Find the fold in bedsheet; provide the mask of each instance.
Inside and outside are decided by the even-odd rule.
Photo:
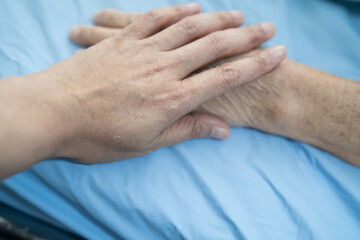
[[[31,169],[6,180],[0,184],[0,200],[23,211],[91,239],[317,239],[357,239],[360,234],[360,170],[322,151],[303,143],[244,128],[233,128],[231,137],[227,141],[194,140],[135,159],[94,166],[86,166],[59,160],[49,160],[35,166]],[[277,27],[277,36],[266,45],[285,44],[288,48],[288,56],[293,59],[340,76],[360,80],[360,6],[355,3],[340,1],[312,0],[226,0],[210,1],[200,1],[204,11],[239,9],[245,13],[247,25],[263,21],[273,21]],[[132,1],[118,0],[47,1],[43,0],[22,1],[2,0],[0,4],[0,77],[26,74],[41,70],[72,55],[76,49],[67,38],[68,30],[75,24],[90,24],[92,14],[103,8],[115,8],[127,11],[144,11],[163,6],[188,2],[180,0],[136,0]]]

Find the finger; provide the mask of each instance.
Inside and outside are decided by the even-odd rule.
[[[150,36],[165,28],[170,25],[175,23],[187,16],[199,13],[200,9],[199,5],[195,3],[184,5],[180,5],[153,10],[139,17],[132,23],[128,27],[124,28],[124,35],[130,38],[142,39]]]
[[[70,38],[72,42],[78,45],[87,47],[95,44],[107,38],[120,31],[122,30],[120,30],[97,26],[77,26],[73,28],[72,28],[70,32]]]
[[[187,17],[181,20],[177,23],[158,33],[152,37],[158,45],[159,50],[171,50],[175,49],[206,35],[212,32],[229,28],[237,27],[243,23],[244,19],[243,14],[239,11],[235,11],[231,12],[217,12],[200,14]]]
[[[183,114],[191,111],[203,103],[210,100],[226,91],[239,86],[255,79],[265,74],[275,68],[286,56],[286,47],[281,45],[268,48],[253,56],[227,63],[218,66],[190,77],[180,82],[185,93],[189,96],[194,96],[190,98],[184,98],[186,102],[183,103]]]
[[[204,138],[225,139],[229,136],[230,130],[227,124],[223,121],[213,116],[205,114],[197,113],[192,113],[184,116],[176,121],[169,127],[162,132],[156,141],[158,146],[159,145],[162,147],[171,146],[185,141],[191,139],[200,138]]]
[[[231,29],[215,32],[207,36],[187,45],[173,51],[177,59],[181,59],[182,69],[182,77],[185,77],[191,73],[205,66],[222,59],[243,53],[260,46],[264,42],[269,39],[274,35],[275,31],[273,24],[269,23],[260,24],[237,29]]]
[[[95,25],[114,28],[123,28],[127,26],[133,22],[140,16],[143,14],[139,13],[132,13],[124,12],[112,9],[105,9],[95,14],[93,18],[93,21]]]

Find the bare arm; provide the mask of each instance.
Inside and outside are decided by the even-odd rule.
[[[0,82],[0,172],[0,179],[25,169],[38,162],[52,156],[56,145],[60,145],[61,133],[61,128],[65,127],[64,123],[58,121],[54,113],[58,110],[54,104],[56,97],[55,95],[51,96],[51,92],[54,93],[49,86],[49,81],[43,81],[46,79],[37,78],[36,74],[23,77],[4,78]]]
[[[289,60],[279,76],[288,80],[291,95],[289,94],[288,104],[284,103],[284,107],[279,121],[271,132],[306,142],[319,147],[359,167],[360,167],[360,83],[355,81],[338,77],[306,66]]]
[[[205,65],[223,58],[246,52],[271,38],[274,33],[274,28],[270,22],[241,28],[233,28],[242,24],[243,16],[239,11],[198,14],[201,8],[196,4],[169,7],[155,10],[136,18],[134,22],[104,41],[41,72],[27,76],[2,79],[0,85],[0,179],[27,168],[36,163],[47,158],[68,157],[87,164],[108,162],[140,156],[164,147],[176,144],[189,139],[207,137],[224,140],[229,134],[229,127],[225,122],[211,115],[191,113],[198,106],[230,89],[255,79],[273,69],[285,58],[286,50],[284,46],[278,46],[262,51],[256,55],[226,63],[218,67],[190,77],[191,73]]]
[[[233,126],[246,126],[309,143],[335,155],[352,164],[360,167],[360,83],[355,81],[338,77],[287,59],[277,69],[257,80],[230,91],[201,106],[197,111],[211,113],[220,117]]]
[[[256,80],[231,90],[199,107],[196,111],[215,115],[223,119],[231,126],[246,126],[309,143],[333,154],[355,165],[360,167],[360,83],[329,74],[287,59],[280,64],[275,70]],[[85,46],[92,45],[110,36],[124,27],[128,23],[140,15],[136,13],[125,13],[114,10],[104,10],[94,16],[94,23],[99,26],[89,27],[83,26],[75,27],[71,33],[71,38],[75,43]],[[234,59],[242,58],[246,55],[240,55],[232,59],[226,59],[221,62],[230,61]],[[247,56],[256,53],[258,50],[246,54]]]

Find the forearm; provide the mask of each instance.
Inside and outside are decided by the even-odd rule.
[[[270,132],[309,143],[335,155],[357,166],[360,166],[360,126],[359,122],[360,118],[360,83],[350,80],[334,76],[292,61],[287,61],[277,76],[282,81],[286,81],[286,86],[284,90],[288,93],[281,99],[286,100],[281,103],[279,115],[274,123],[274,126],[269,129]]]
[[[195,110],[195,112],[209,113],[221,118],[233,126],[248,126],[306,142],[316,146],[358,166],[360,166],[360,149],[359,142],[360,136],[359,123],[360,113],[359,83],[334,76],[300,64],[290,60],[285,60],[277,69],[261,78],[230,91],[204,104]],[[104,11],[94,18],[96,24],[109,27],[107,35],[93,27],[90,34],[85,34],[91,31],[85,27],[77,27],[73,33],[77,33],[81,30],[84,34],[71,35],[72,40],[78,44],[85,46],[94,44],[112,34],[116,25],[114,18],[119,21],[129,18],[122,13]],[[261,50],[257,50],[234,58],[242,58]],[[223,61],[230,61],[234,59],[226,59]],[[112,17],[103,17],[111,14]]]
[[[254,81],[248,83],[230,91],[202,105],[195,111],[213,114],[221,118],[232,126],[246,126],[309,143],[335,155],[355,165],[360,166],[360,127],[359,123],[360,115],[360,83],[350,80],[337,77],[306,66],[291,60],[286,59],[273,71]],[[236,58],[243,58],[243,55]]]
[[[3,78],[0,82],[0,130],[0,180],[15,173],[26,169],[40,161],[53,156],[58,134],[62,124],[56,125],[52,112],[58,109],[53,108],[50,100],[56,98],[48,86],[39,74],[22,77]]]

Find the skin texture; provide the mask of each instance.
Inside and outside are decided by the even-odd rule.
[[[244,126],[259,129],[264,131],[309,143],[331,153],[352,164],[360,167],[360,127],[358,123],[360,119],[360,83],[351,80],[338,77],[298,63],[287,58],[273,71],[257,79],[222,94],[198,107],[194,112],[209,114],[216,116],[232,126]],[[121,31],[122,25],[114,22],[127,22],[140,15],[128,13],[124,14],[115,10],[104,10],[94,15],[94,23],[107,29],[109,35],[116,31]],[[77,26],[70,33],[71,40],[80,45],[86,46],[90,43],[97,43],[98,32],[96,27]],[[260,50],[253,51],[220,61],[206,69],[216,66],[225,62],[232,61],[257,54]],[[74,30],[81,32],[78,36],[74,34]]]
[[[0,179],[16,173],[44,159],[60,157],[68,157],[87,164],[107,162],[135,157],[146,154],[160,148],[176,144],[189,139],[205,137],[224,139],[229,135],[229,127],[224,121],[212,115],[192,112],[200,105],[231,89],[253,80],[275,68],[285,58],[286,50],[284,46],[276,46],[248,57],[228,62],[195,75],[191,73],[221,59],[250,51],[273,36],[274,28],[272,24],[266,23],[240,28],[235,28],[242,24],[244,17],[239,11],[199,14],[200,8],[196,3],[153,10],[146,14],[133,16],[125,13],[129,19],[120,20],[116,23],[125,25],[122,30],[106,29],[107,32],[114,31],[109,35],[102,34],[106,39],[66,60],[55,65],[41,72],[21,77],[8,78],[0,80],[0,129]],[[84,33],[75,29],[71,35],[84,38]],[[85,40],[88,44],[96,41]],[[97,36],[97,41],[102,38]]]
[[[301,64],[286,58],[274,71],[262,77],[223,94],[199,107],[196,112],[211,114],[222,119],[231,126],[245,126],[255,128],[267,132],[302,141],[311,144],[337,156],[342,159],[360,168],[360,127],[358,123],[360,118],[360,84],[355,81],[338,77]]]

